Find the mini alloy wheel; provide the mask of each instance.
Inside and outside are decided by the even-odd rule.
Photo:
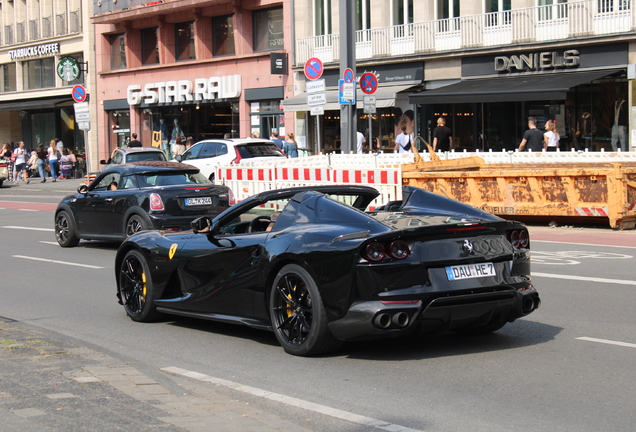
[[[138,215],[132,215],[128,220],[126,227],[126,236],[129,237],[137,233],[138,232],[143,231],[148,229],[146,222]]]
[[[55,231],[56,239],[59,245],[63,247],[74,247],[79,243],[79,239],[75,233],[75,230],[72,222],[67,212],[65,211],[60,211],[55,218]]]

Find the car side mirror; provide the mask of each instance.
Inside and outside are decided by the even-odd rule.
[[[77,192],[81,194],[85,194],[88,193],[88,186],[86,185],[80,185],[77,190]]]
[[[176,155],[175,158],[176,161],[181,162],[183,160],[182,155]]]
[[[195,234],[202,233],[207,233],[211,232],[212,227],[212,223],[209,217],[204,216],[198,218],[191,222],[191,226]]]
[[[105,165],[107,163],[106,160],[100,160],[99,163],[103,165]]]

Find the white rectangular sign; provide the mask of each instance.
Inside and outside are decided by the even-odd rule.
[[[376,100],[375,96],[372,96],[366,95],[364,96],[363,97],[363,101],[364,105],[374,105],[376,104]]]
[[[313,93],[324,92],[326,89],[325,79],[319,79],[319,80],[311,81],[307,81],[306,84],[306,89],[307,93],[311,94]]]
[[[83,102],[79,103],[74,103],[74,110],[76,114],[80,112],[89,112],[89,107],[88,102]]]
[[[368,114],[375,114],[376,112],[376,105],[374,104],[364,104],[363,107],[363,113]]]
[[[308,94],[307,97],[307,104],[310,106],[315,106],[322,105],[326,104],[326,93],[322,92],[320,93]]]
[[[343,83],[343,99],[349,100],[353,100],[354,98],[354,83]]]
[[[79,124],[79,122],[90,121],[90,113],[88,112],[76,112],[75,115],[75,119]]]
[[[90,122],[88,121],[84,122],[77,122],[78,127],[80,130],[89,131],[90,129]]]
[[[324,110],[323,106],[313,106],[310,108],[311,114],[312,115],[322,115],[324,114]]]

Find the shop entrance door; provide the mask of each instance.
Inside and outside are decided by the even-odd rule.
[[[260,130],[261,138],[269,139],[273,130],[277,130],[280,134],[279,127],[279,115],[261,115]]]

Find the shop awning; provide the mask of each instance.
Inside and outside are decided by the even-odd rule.
[[[13,110],[45,109],[55,108],[57,104],[71,100],[70,97],[66,97],[62,98],[42,99],[25,100],[6,102],[0,102],[0,111]]]
[[[419,83],[412,82],[412,83],[401,85],[380,85],[377,90],[373,95],[376,99],[376,108],[385,108],[395,106],[396,97],[402,92],[413,92]],[[310,107],[307,104],[307,94],[303,93],[283,100],[284,112],[310,111]],[[327,103],[323,106],[324,110],[340,110],[340,105],[338,102],[338,89],[326,90],[326,95]],[[364,93],[358,89],[356,93],[357,106],[358,110],[363,108],[363,99]]]
[[[553,73],[537,75],[528,75],[512,77],[502,77],[482,79],[469,79],[433,90],[409,95],[409,103],[414,104],[467,103],[528,101],[545,100],[564,100],[568,91],[575,87],[608,76],[624,69],[614,69],[580,72]]]

